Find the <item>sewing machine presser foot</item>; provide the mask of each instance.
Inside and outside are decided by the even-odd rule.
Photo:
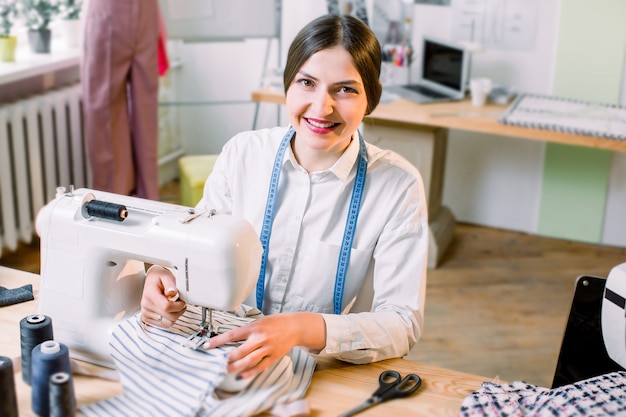
[[[182,344],[182,346],[191,349],[196,350],[205,343],[205,341],[217,335],[217,333],[213,330],[212,309],[204,307],[202,309],[202,323],[199,330],[191,334]],[[208,320],[207,317],[207,311],[208,313]]]

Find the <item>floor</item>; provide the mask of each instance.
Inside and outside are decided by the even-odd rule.
[[[520,380],[548,388],[551,384],[576,277],[583,274],[606,276],[612,267],[626,261],[626,249],[574,242],[465,224],[457,224],[453,242],[438,268],[429,270],[425,314],[424,335],[407,357],[411,359],[482,376],[487,380],[498,378],[503,381]],[[39,273],[39,242],[35,239],[30,245],[21,245],[17,251],[9,253],[5,250],[0,259],[0,265]],[[160,199],[174,203],[178,202],[178,185],[174,183],[162,187]]]
[[[429,271],[428,277],[424,335],[410,354],[409,358],[494,379],[498,377],[505,381],[521,380],[539,386],[550,387],[577,277],[584,274],[606,277],[611,268],[626,261],[626,249],[575,242],[457,223],[454,241],[438,268]]]

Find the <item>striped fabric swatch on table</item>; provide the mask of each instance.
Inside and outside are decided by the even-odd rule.
[[[309,385],[316,361],[303,350],[296,348],[274,365],[259,375],[244,389],[236,393],[228,393],[216,389],[226,376],[227,358],[227,348],[201,349],[195,350],[184,347],[180,344],[198,329],[202,320],[200,307],[188,306],[186,311],[171,329],[163,329],[142,323],[140,313],[119,324],[113,332],[110,343],[111,351],[122,381],[123,393],[113,398],[82,407],[80,411],[87,417],[122,416],[250,416],[302,399]],[[256,309],[243,306],[239,311],[232,313],[213,311],[213,322],[218,333],[244,325],[262,314]]]

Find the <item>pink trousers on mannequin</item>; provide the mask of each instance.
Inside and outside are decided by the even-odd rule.
[[[158,73],[157,54],[159,31],[159,8],[157,0],[90,0],[87,9],[81,73],[83,97],[84,129],[94,189],[156,200],[159,198],[158,175]]]

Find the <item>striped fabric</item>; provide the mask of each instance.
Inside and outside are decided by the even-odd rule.
[[[180,345],[188,336],[197,330],[202,320],[200,307],[188,306],[187,310],[171,329],[165,329],[143,324],[139,314],[119,324],[113,333],[110,343],[113,358],[120,374],[124,392],[116,397],[82,407],[80,411],[87,417],[116,416],[249,416],[270,410],[274,407],[301,399],[308,388],[316,361],[301,349],[295,348],[279,362],[259,375],[245,388],[237,393],[228,393],[217,388],[226,375],[228,347],[205,350],[193,350]],[[259,310],[242,307],[240,311],[233,313],[213,311],[214,325],[218,333],[243,325],[260,316]]]

